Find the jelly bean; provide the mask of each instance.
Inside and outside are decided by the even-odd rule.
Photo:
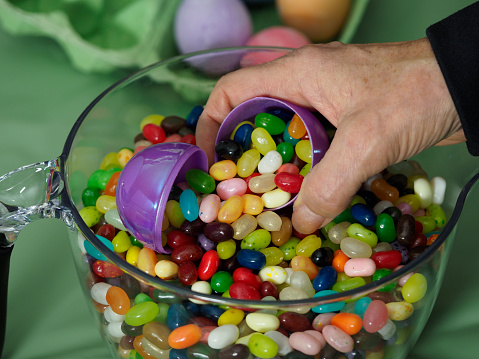
[[[280,134],[285,130],[286,126],[285,122],[280,118],[276,116],[269,113],[260,113],[255,116],[255,126],[258,127],[264,128],[268,133],[272,135],[276,135]]]
[[[237,170],[238,176],[243,177],[247,177],[251,175],[255,170],[260,160],[261,155],[258,149],[254,148],[246,151],[243,154],[237,161]]]
[[[132,246],[127,250],[126,257],[126,261],[130,264],[134,266],[137,266],[138,264],[138,259],[141,248],[140,248],[136,246]]]
[[[338,250],[334,252],[334,257],[332,262],[332,266],[338,273],[343,272],[344,272],[344,268],[345,264],[350,258],[340,250]]]
[[[373,276],[372,279],[374,281],[380,280],[385,277],[392,273],[392,270],[387,268],[383,268],[376,271]],[[378,289],[378,291],[381,291],[386,292],[391,291],[395,289],[396,283],[394,282],[389,284]]]
[[[341,222],[337,224],[336,223],[333,227],[332,226],[328,232],[328,236],[331,241],[338,244],[345,238],[348,236],[347,230],[351,224],[350,222]]]
[[[267,281],[265,281],[261,283],[259,290],[260,294],[262,298],[267,297],[272,297],[276,299],[280,298],[279,297],[279,293],[278,289],[274,283]]]
[[[138,255],[138,260],[137,267],[144,272],[153,276],[155,275],[155,266],[157,262],[156,253],[152,250],[148,248],[144,247],[140,251]]]
[[[431,232],[436,228],[436,222],[434,219],[434,218],[427,216],[416,216],[415,218],[416,222],[422,223],[421,224],[423,228],[422,231],[422,233],[426,233]]]
[[[212,222],[206,224],[204,228],[204,233],[207,238],[212,241],[216,243],[230,239],[232,239],[234,234],[234,229],[230,224],[222,222]]]
[[[258,312],[254,312],[248,314],[245,319],[249,327],[254,331],[263,333],[267,331],[276,330],[280,326],[280,322],[278,318],[274,315],[263,313]]]
[[[184,222],[185,218],[182,212],[179,202],[178,202],[174,200],[169,200],[166,204],[165,209],[165,213],[171,225],[176,228],[180,228],[182,223]]]
[[[117,153],[115,152],[110,152],[104,157],[100,165],[100,170],[105,170],[109,168],[115,167],[119,167],[118,159],[117,157]]]
[[[272,173],[276,172],[278,168],[282,165],[282,160],[283,162],[282,156],[276,151],[274,150],[267,152],[258,164],[258,172],[262,174],[271,173]]]
[[[372,259],[368,258],[353,258],[345,263],[344,270],[345,274],[351,277],[364,277],[371,276],[375,273],[376,269],[376,264]]]
[[[407,214],[401,216],[398,220],[396,228],[396,235],[398,242],[405,246],[409,246],[415,238],[416,229],[416,225],[415,221],[414,216]]]
[[[352,206],[350,210],[352,215],[355,220],[365,226],[374,226],[376,222],[377,218],[376,214],[374,212],[371,208],[364,204],[360,203],[356,203],[356,204]]]
[[[378,217],[385,209],[393,206],[393,203],[390,201],[385,200],[377,202],[374,206],[373,209],[373,210],[376,214]]]
[[[184,118],[177,116],[166,116],[161,122],[161,126],[167,134],[171,134],[176,133],[182,128],[186,126],[186,121]]]
[[[146,124],[143,128],[142,131],[144,138],[154,144],[163,143],[166,137],[166,136],[165,132],[163,128],[155,124],[151,123],[148,123],[150,124]]]
[[[210,167],[209,172],[210,176],[217,181],[221,181],[233,178],[237,175],[237,168],[235,162],[228,160],[223,160],[215,163]]]
[[[246,236],[241,242],[241,249],[249,249],[259,251],[259,250],[267,247],[271,242],[271,236],[270,232],[266,230],[261,228],[254,231]]]
[[[135,337],[142,334],[143,326],[144,325],[140,325],[136,326],[127,324],[125,320],[121,325],[121,331],[126,335]]]
[[[300,117],[296,114],[295,114],[291,120],[287,129],[288,132],[291,137],[295,139],[300,139],[304,136],[306,135],[307,131],[305,126],[303,122]]]
[[[249,214],[244,214],[242,215],[230,225],[234,229],[233,239],[241,239],[245,238],[248,234],[252,233],[257,227],[257,222],[256,218]]]
[[[305,354],[314,356],[320,352],[322,347],[320,342],[310,334],[303,332],[295,332],[290,335],[289,339],[289,343],[292,348],[297,350]]]
[[[248,185],[244,179],[240,178],[233,178],[231,179],[224,180],[218,184],[216,190],[217,194],[222,200],[226,200],[235,195],[240,196],[244,196],[248,188]]]
[[[338,313],[331,318],[331,324],[341,329],[342,331],[351,336],[357,334],[361,330],[362,326],[362,321],[361,317],[356,314],[350,313]]]
[[[240,157],[241,157],[243,153],[243,149],[237,142],[227,139],[229,140],[223,140],[216,144],[215,151],[220,158],[226,160],[230,160],[236,163]]]
[[[198,274],[196,266],[193,262],[189,261],[186,261],[181,263],[178,268],[178,273],[177,275],[180,282],[186,285],[192,285],[197,280],[198,276]]]
[[[394,323],[394,322],[389,319],[388,318],[386,325],[378,331],[378,334],[380,334],[383,340],[387,340],[386,341],[392,338],[396,332],[397,329],[395,324]]]
[[[298,288],[305,292],[310,299],[315,293],[315,291],[311,282],[311,281],[306,273],[300,270],[298,271],[294,271],[291,275],[289,279],[291,287]]]
[[[237,253],[237,257],[238,262],[241,266],[255,270],[259,270],[265,266],[266,262],[266,258],[264,254],[258,251],[249,249],[242,249]]]
[[[190,127],[191,128],[195,128],[197,124],[199,118],[203,111],[203,106],[199,105],[195,105],[197,106],[194,106],[188,115],[186,119],[186,126]]]
[[[308,163],[304,165],[301,169],[299,173],[301,176],[305,177],[311,170],[311,163]]]
[[[82,219],[88,227],[91,227],[98,223],[102,214],[103,213],[99,212],[95,206],[89,206],[82,208],[79,212],[79,213]]]
[[[415,273],[410,277],[402,287],[401,293],[405,301],[409,303],[413,303],[417,302],[422,299],[425,295],[427,291],[427,281],[423,274]]]
[[[188,359],[186,349],[171,349],[169,352],[169,359]]]
[[[430,181],[431,188],[433,193],[433,197],[432,202],[434,204],[440,205],[443,203],[445,196],[446,186],[446,182],[444,178],[436,176],[437,177],[433,177]]]
[[[231,139],[232,139],[242,147],[244,151],[248,150],[251,146],[251,136],[253,132],[254,128],[254,127],[251,122],[249,122],[245,121],[245,122],[240,123],[235,129],[232,134]]]
[[[239,359],[248,359],[251,355],[248,347],[244,344],[235,344],[224,348],[219,351],[218,355],[218,359],[228,359],[232,358]]]
[[[266,258],[266,262],[265,266],[273,266],[281,264],[283,261],[284,257],[283,253],[279,248],[275,247],[268,247],[260,250],[260,252],[264,254]]]
[[[119,231],[115,236],[112,241],[113,246],[115,252],[120,253],[126,252],[132,245],[129,237],[126,231]]]
[[[295,154],[303,161],[307,163],[311,163],[312,161],[312,149],[311,144],[309,140],[301,140],[296,144],[295,149]]]
[[[259,333],[253,333],[249,339],[248,343],[248,347],[251,353],[259,358],[263,358],[267,359],[276,357],[278,353],[278,346],[273,339],[270,338],[263,334]]]
[[[189,244],[195,244],[196,242],[196,238],[192,236],[186,234],[181,231],[177,230],[173,230],[167,234],[167,243],[172,249],[176,249],[184,245]]]
[[[121,172],[119,171],[115,172],[114,172],[108,181],[105,187],[104,192],[105,195],[114,196],[116,196],[116,189],[119,177],[120,177]]]
[[[264,205],[262,200],[259,196],[252,194],[245,194],[242,196],[243,202],[243,213],[251,215],[257,215],[263,212]]]
[[[313,283],[313,287],[316,291],[320,291],[324,290],[329,289],[334,285],[337,279],[337,273],[335,269],[333,267],[329,266],[324,266],[319,272],[317,276],[314,278]]]
[[[96,207],[96,202],[99,196],[100,196],[99,189],[95,188],[87,188],[83,190],[82,195],[82,201],[84,208],[87,207]]]
[[[345,280],[336,282],[331,289],[337,292],[343,292],[355,289],[360,287],[366,284],[365,279],[361,277],[353,277]]]
[[[242,197],[237,195],[233,195],[226,200],[223,205],[219,210],[217,218],[219,222],[231,224],[240,217],[243,212],[243,201]]]
[[[261,280],[259,276],[255,274],[253,274],[252,270],[248,268],[241,267],[236,269],[235,269],[233,273],[233,278],[234,282],[239,283],[244,283],[249,285],[259,290],[259,289],[261,285]]]
[[[381,200],[388,200],[392,202],[395,202],[399,197],[399,191],[394,187],[388,184],[384,179],[380,178],[378,178],[371,183],[371,191]]]
[[[168,343],[172,348],[177,349],[184,349],[190,347],[195,344],[199,341],[202,335],[201,329],[197,325],[193,324],[188,324],[183,326],[178,327],[173,330],[168,337]]]
[[[110,306],[113,311],[117,314],[122,315],[126,314],[130,308],[130,301],[125,291],[119,287],[111,286],[107,291],[105,297],[106,301]]]
[[[142,128],[147,124],[153,123],[154,124],[159,126],[160,125],[164,118],[164,116],[157,114],[150,114],[142,119],[140,123],[140,129],[144,129]]]
[[[109,304],[106,297],[107,295],[108,290],[112,287],[111,285],[103,282],[98,282],[93,285],[90,290],[90,294],[93,300],[101,304],[105,305],[109,305]]]
[[[292,233],[292,224],[290,218],[283,216],[280,217],[282,222],[280,229],[277,231],[273,231],[271,232],[272,242],[274,245],[279,247],[286,243],[291,237]]]
[[[92,265],[92,269],[95,274],[103,278],[113,278],[118,277],[123,274],[123,273],[122,269],[113,264],[109,262],[100,260],[96,260]]]
[[[357,239],[349,237],[346,237],[341,241],[340,246],[342,252],[350,258],[367,258],[371,257],[372,253],[372,248],[367,244]]]
[[[273,208],[280,207],[286,204],[291,198],[291,194],[282,190],[278,188],[277,188],[273,190],[265,193],[261,196],[264,206],[264,207],[269,208]]]
[[[321,238],[313,234],[307,236],[300,241],[296,247],[296,251],[297,255],[303,255],[301,256],[311,257],[312,253],[321,247],[321,242],[322,244]]]
[[[118,163],[121,167],[124,167],[129,160],[133,157],[133,152],[131,149],[125,148],[123,148],[117,153]]]
[[[373,300],[369,305],[366,310],[364,314],[363,321],[363,326],[365,330],[369,333],[374,333],[381,329],[387,323],[388,315],[388,309],[385,303],[379,300]]]
[[[314,279],[318,273],[318,269],[317,268],[314,264],[309,257],[301,256],[302,255],[297,255],[291,259],[290,264],[291,268],[295,271],[301,271],[305,272],[308,276],[310,280]]]
[[[363,318],[364,316],[364,314],[367,308],[372,301],[372,299],[368,297],[363,297],[359,299],[358,299],[355,304],[354,307],[354,313],[358,315],[359,317]]]
[[[300,170],[299,170],[298,166],[295,165],[291,163],[284,163],[285,161],[283,160],[283,165],[280,166],[276,172],[276,174],[282,173],[299,174]],[[281,142],[280,146],[282,144]],[[285,143],[284,141],[283,143]]]
[[[424,178],[417,178],[414,182],[414,190],[415,194],[419,197],[420,201],[420,208],[426,208],[431,204],[433,199],[433,195],[432,188],[428,180]]]
[[[217,349],[223,349],[235,343],[235,342],[239,337],[239,328],[235,325],[230,324],[226,324],[217,328],[210,332],[208,339],[208,344],[210,348]]]
[[[208,194],[213,192],[216,186],[215,181],[209,174],[201,170],[197,169],[191,169],[186,172],[186,180],[189,185],[194,190],[200,193]]]
[[[386,268],[392,269],[399,265],[402,261],[402,257],[400,252],[396,250],[392,250],[390,251],[383,251],[374,253],[371,258],[376,264],[377,269]]]
[[[337,302],[332,302],[326,303],[316,306],[311,309],[314,313],[327,313],[332,312],[339,311],[344,308],[346,302],[342,301],[335,301]],[[333,290],[323,290],[321,291],[316,293],[313,297],[314,298],[318,298],[329,295],[337,294],[339,292],[337,292]]]
[[[389,319],[395,321],[401,321],[405,320],[410,317],[413,313],[414,311],[414,305],[405,301],[400,301],[402,302],[391,302],[386,304]]]
[[[287,278],[288,275],[285,269],[281,267],[277,266],[266,266],[260,270],[258,274],[262,281],[269,281],[274,283],[275,284],[281,284],[285,282]]]
[[[278,168],[277,172],[282,172],[286,168],[290,168],[290,166],[284,166],[287,165],[289,161],[290,162],[293,156],[294,152],[294,148],[292,144],[288,142],[282,142],[277,145],[277,149],[276,150],[280,155],[281,156],[283,165],[282,165]],[[295,166],[294,166],[296,173],[299,173],[299,169]]]
[[[262,298],[261,297],[257,289],[250,285],[245,283],[239,282],[232,284],[229,289],[229,294],[231,298],[248,300],[259,300]]]
[[[236,242],[232,239],[218,243],[216,250],[220,259],[224,260],[229,258],[233,256],[235,254],[236,250]]]
[[[292,137],[289,133],[289,127],[291,123],[291,121],[288,121],[285,129],[283,132],[283,141],[286,142],[291,143],[294,147],[300,140],[301,139],[296,139]]]
[[[441,229],[442,228],[446,225],[446,216],[444,210],[440,205],[436,204],[431,204],[427,209],[427,215],[431,216],[435,220],[437,228]]]
[[[237,326],[243,320],[245,315],[243,310],[238,309],[234,308],[230,308],[227,310],[219,317],[218,322],[218,326],[228,325],[232,325]]]
[[[199,212],[199,207],[197,199],[195,193],[189,189],[185,189],[180,196],[180,202],[179,200],[181,210],[185,219],[189,221],[193,221],[198,218]]]
[[[377,218],[375,226],[377,236],[380,241],[386,242],[390,243],[396,239],[396,231],[393,218],[389,214],[381,213]]]
[[[373,247],[377,244],[378,240],[377,236],[374,232],[367,229],[365,227],[358,223],[354,223],[349,226],[347,230],[347,234],[351,237],[359,240],[362,241],[367,244],[371,247]]]
[[[286,192],[293,193],[298,193],[301,188],[302,183],[304,178],[301,174],[295,174],[284,172],[279,172],[274,178],[274,182],[277,187]]]
[[[126,314],[125,319],[125,323],[132,326],[138,326],[143,325],[151,321],[156,317],[159,312],[158,306],[153,302],[145,302],[132,306]]]
[[[256,217],[258,225],[263,229],[267,230],[268,231],[276,231],[280,230],[282,223],[281,217],[275,212],[271,211],[265,211]]]
[[[279,331],[275,330],[273,331],[268,331],[263,334],[268,337],[274,341],[277,344],[278,348],[278,354],[281,356],[287,355],[288,353],[292,352],[293,349],[289,343],[289,340],[287,336]]]
[[[248,187],[252,193],[264,193],[272,190],[277,187],[276,186],[275,181],[274,183],[275,174],[271,173],[267,173],[251,178],[248,184]]]
[[[209,250],[204,254],[198,267],[198,276],[200,280],[204,281],[210,279],[217,270],[220,263],[220,259],[217,252],[214,250]]]
[[[231,285],[233,281],[232,275],[228,272],[224,271],[217,271],[211,278],[210,283],[212,290],[219,293],[223,293],[228,290]]]
[[[261,127],[254,129],[251,135],[251,140],[256,149],[264,156],[270,151],[276,150],[276,143],[268,132],[268,131]]]
[[[212,293],[212,291],[210,283],[206,281],[202,280],[201,281],[197,281],[193,283],[190,289],[194,292],[208,295]],[[201,300],[195,299],[190,298],[189,300],[194,303],[197,304],[201,304],[203,305],[207,303]]]
[[[166,325],[153,321],[144,325],[143,330],[143,336],[155,346],[162,350],[168,350],[171,348],[168,342],[168,337],[172,331]]]
[[[103,254],[91,244],[88,240],[84,240],[84,247],[87,253],[94,258],[100,260],[106,260],[106,259]],[[98,235],[95,236],[107,247],[107,248],[113,252],[114,248],[112,242],[105,238]]]
[[[324,337],[324,338],[328,344],[339,352],[346,353],[352,351],[354,346],[354,342],[351,336],[347,334],[339,328],[333,325],[328,325],[323,328],[322,332]]]
[[[167,315],[167,324],[170,329],[173,330],[188,324],[192,323],[191,314],[187,310],[183,304],[179,303],[174,303],[168,308]],[[209,288],[209,283],[208,286]]]
[[[208,223],[213,222],[217,217],[218,212],[221,204],[221,200],[218,195],[214,194],[210,194],[202,199],[199,209],[199,217],[203,222]]]
[[[380,334],[376,333],[369,333],[364,330],[361,330],[360,332],[353,336],[353,339],[355,344],[355,348],[361,350],[371,350],[375,348],[379,345],[381,344],[381,338]]]
[[[143,336],[141,340],[141,347],[142,345],[144,351],[150,355],[151,357],[159,359],[167,359],[169,355],[169,350],[162,350],[157,347],[153,344],[147,339]]]
[[[310,320],[303,314],[292,312],[284,312],[278,316],[279,322],[280,322],[280,326],[286,330],[291,333],[298,332],[302,332],[307,330],[311,328]]]
[[[161,260],[156,263],[155,268],[154,270],[156,275],[160,278],[164,280],[169,280],[176,279],[178,276],[178,272],[179,268],[178,264],[172,261],[166,260]]]
[[[144,293],[139,293],[134,299],[134,305],[135,305],[149,301],[150,302],[154,301],[153,300],[151,297]]]

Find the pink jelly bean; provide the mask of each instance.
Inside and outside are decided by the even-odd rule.
[[[202,200],[199,209],[199,218],[205,223],[209,223],[214,221],[217,217],[221,204],[221,200],[219,196],[215,194],[209,194]]]
[[[375,273],[376,269],[376,264],[372,259],[368,258],[351,258],[345,263],[344,268],[344,273],[351,277],[364,277],[371,276]]]
[[[322,332],[323,328],[326,326],[331,324],[331,320],[333,316],[337,313],[321,313],[315,317],[312,323],[312,327],[317,331]]]
[[[385,303],[379,300],[373,300],[368,306],[365,312],[363,319],[363,326],[366,331],[370,333],[374,333],[378,331],[386,325],[388,317],[388,310]]]
[[[314,330],[307,330],[303,332],[310,335],[311,335],[317,340],[320,342],[322,349],[326,344],[326,340],[325,340],[323,335],[321,332]]]
[[[329,345],[335,349],[340,352],[345,353],[352,351],[354,346],[354,342],[351,336],[346,333],[339,328],[333,325],[328,325],[323,328],[322,334],[323,333],[324,338]]]
[[[412,215],[413,213],[412,208],[409,204],[404,202],[399,202],[396,207],[400,210],[403,215],[405,214],[409,214]]]
[[[218,195],[222,200],[226,200],[232,196],[235,195],[241,196],[245,194],[248,188],[248,187],[244,179],[240,178],[233,178],[219,182],[216,188],[216,191]]]
[[[166,137],[167,138],[163,141],[166,143],[167,142],[180,142],[182,137],[180,136],[182,135],[177,134],[173,134]]]
[[[295,332],[290,335],[289,339],[289,343],[291,347],[305,354],[314,356],[320,352],[322,347],[321,343],[312,335],[305,332]],[[319,331],[318,334],[322,334]]]

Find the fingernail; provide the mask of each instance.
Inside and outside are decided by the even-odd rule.
[[[326,221],[324,217],[313,212],[305,205],[302,204],[297,207],[294,210],[292,218],[293,226],[297,231],[303,234],[307,234],[312,233],[322,226],[323,222]]]

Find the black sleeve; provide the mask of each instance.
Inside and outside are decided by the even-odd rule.
[[[475,156],[479,155],[479,36],[479,2],[476,2],[428,28],[426,34],[429,40],[460,118],[467,142],[467,146],[470,153]]]

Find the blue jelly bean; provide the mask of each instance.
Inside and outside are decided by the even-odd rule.
[[[193,108],[188,115],[186,121],[186,125],[191,128],[195,129],[199,119],[199,118],[203,111],[203,106],[199,105],[198,105],[194,107]]]
[[[236,129],[233,140],[237,143],[242,147],[244,151],[249,150],[251,145],[251,135],[254,129],[253,125],[250,123],[245,123]]]
[[[236,258],[240,266],[255,270],[259,270],[265,266],[266,262],[266,256],[262,252],[254,250],[248,249],[241,249],[237,254]]]
[[[345,305],[346,305],[344,301],[337,301],[339,302],[335,302],[327,303],[313,307],[311,310],[316,313],[327,313],[339,311],[345,307]],[[334,294],[335,294],[339,293],[333,290],[322,290],[324,291],[317,292],[312,298],[316,298]]]
[[[187,301],[183,303],[183,305],[188,312],[193,316],[195,316],[199,314],[200,310],[199,305],[190,301]]]
[[[225,310],[218,307],[214,305],[206,304],[208,305],[201,305],[200,307],[200,311],[201,315],[216,322],[217,322],[219,318],[225,311]]]
[[[187,349],[176,349],[172,348],[169,352],[169,359],[189,359],[187,355]]]
[[[354,307],[354,313],[363,318],[365,312],[370,303],[371,303],[372,299],[368,297],[364,297],[357,300]]]
[[[352,206],[350,210],[352,215],[355,220],[365,226],[374,226],[376,222],[377,216],[375,212],[368,206],[362,203],[357,203]]]
[[[366,353],[364,350],[354,349],[352,351],[345,353],[344,352],[344,356],[347,358],[345,359],[359,359],[366,358]]]
[[[105,261],[106,257],[98,250],[87,240],[86,241],[85,239],[84,244],[85,249],[88,254],[96,259]],[[114,247],[111,241],[106,238],[102,237],[103,236],[96,235],[96,236],[107,248],[113,252],[114,251]]]
[[[199,215],[199,206],[197,198],[194,192],[190,189],[185,189],[181,194],[179,200],[180,207],[182,212],[185,219],[191,222],[197,219]]]
[[[295,114],[291,112],[283,109],[277,108],[276,109],[268,110],[267,113],[271,114],[281,119],[286,123],[287,123],[291,120],[294,115]]]
[[[331,266],[324,266],[319,272],[317,276],[314,278],[313,283],[313,287],[316,291],[320,291],[324,290],[329,289],[336,283],[337,277],[337,271]]]
[[[191,315],[182,304],[176,303],[171,305],[168,309],[167,314],[167,321],[168,327],[172,330],[190,323],[192,322],[191,318],[193,317]]]
[[[290,135],[288,131],[291,120],[290,122],[289,120],[284,131],[283,132],[283,140],[286,142],[291,143],[294,147],[300,140],[301,139],[296,139],[290,136]]]

